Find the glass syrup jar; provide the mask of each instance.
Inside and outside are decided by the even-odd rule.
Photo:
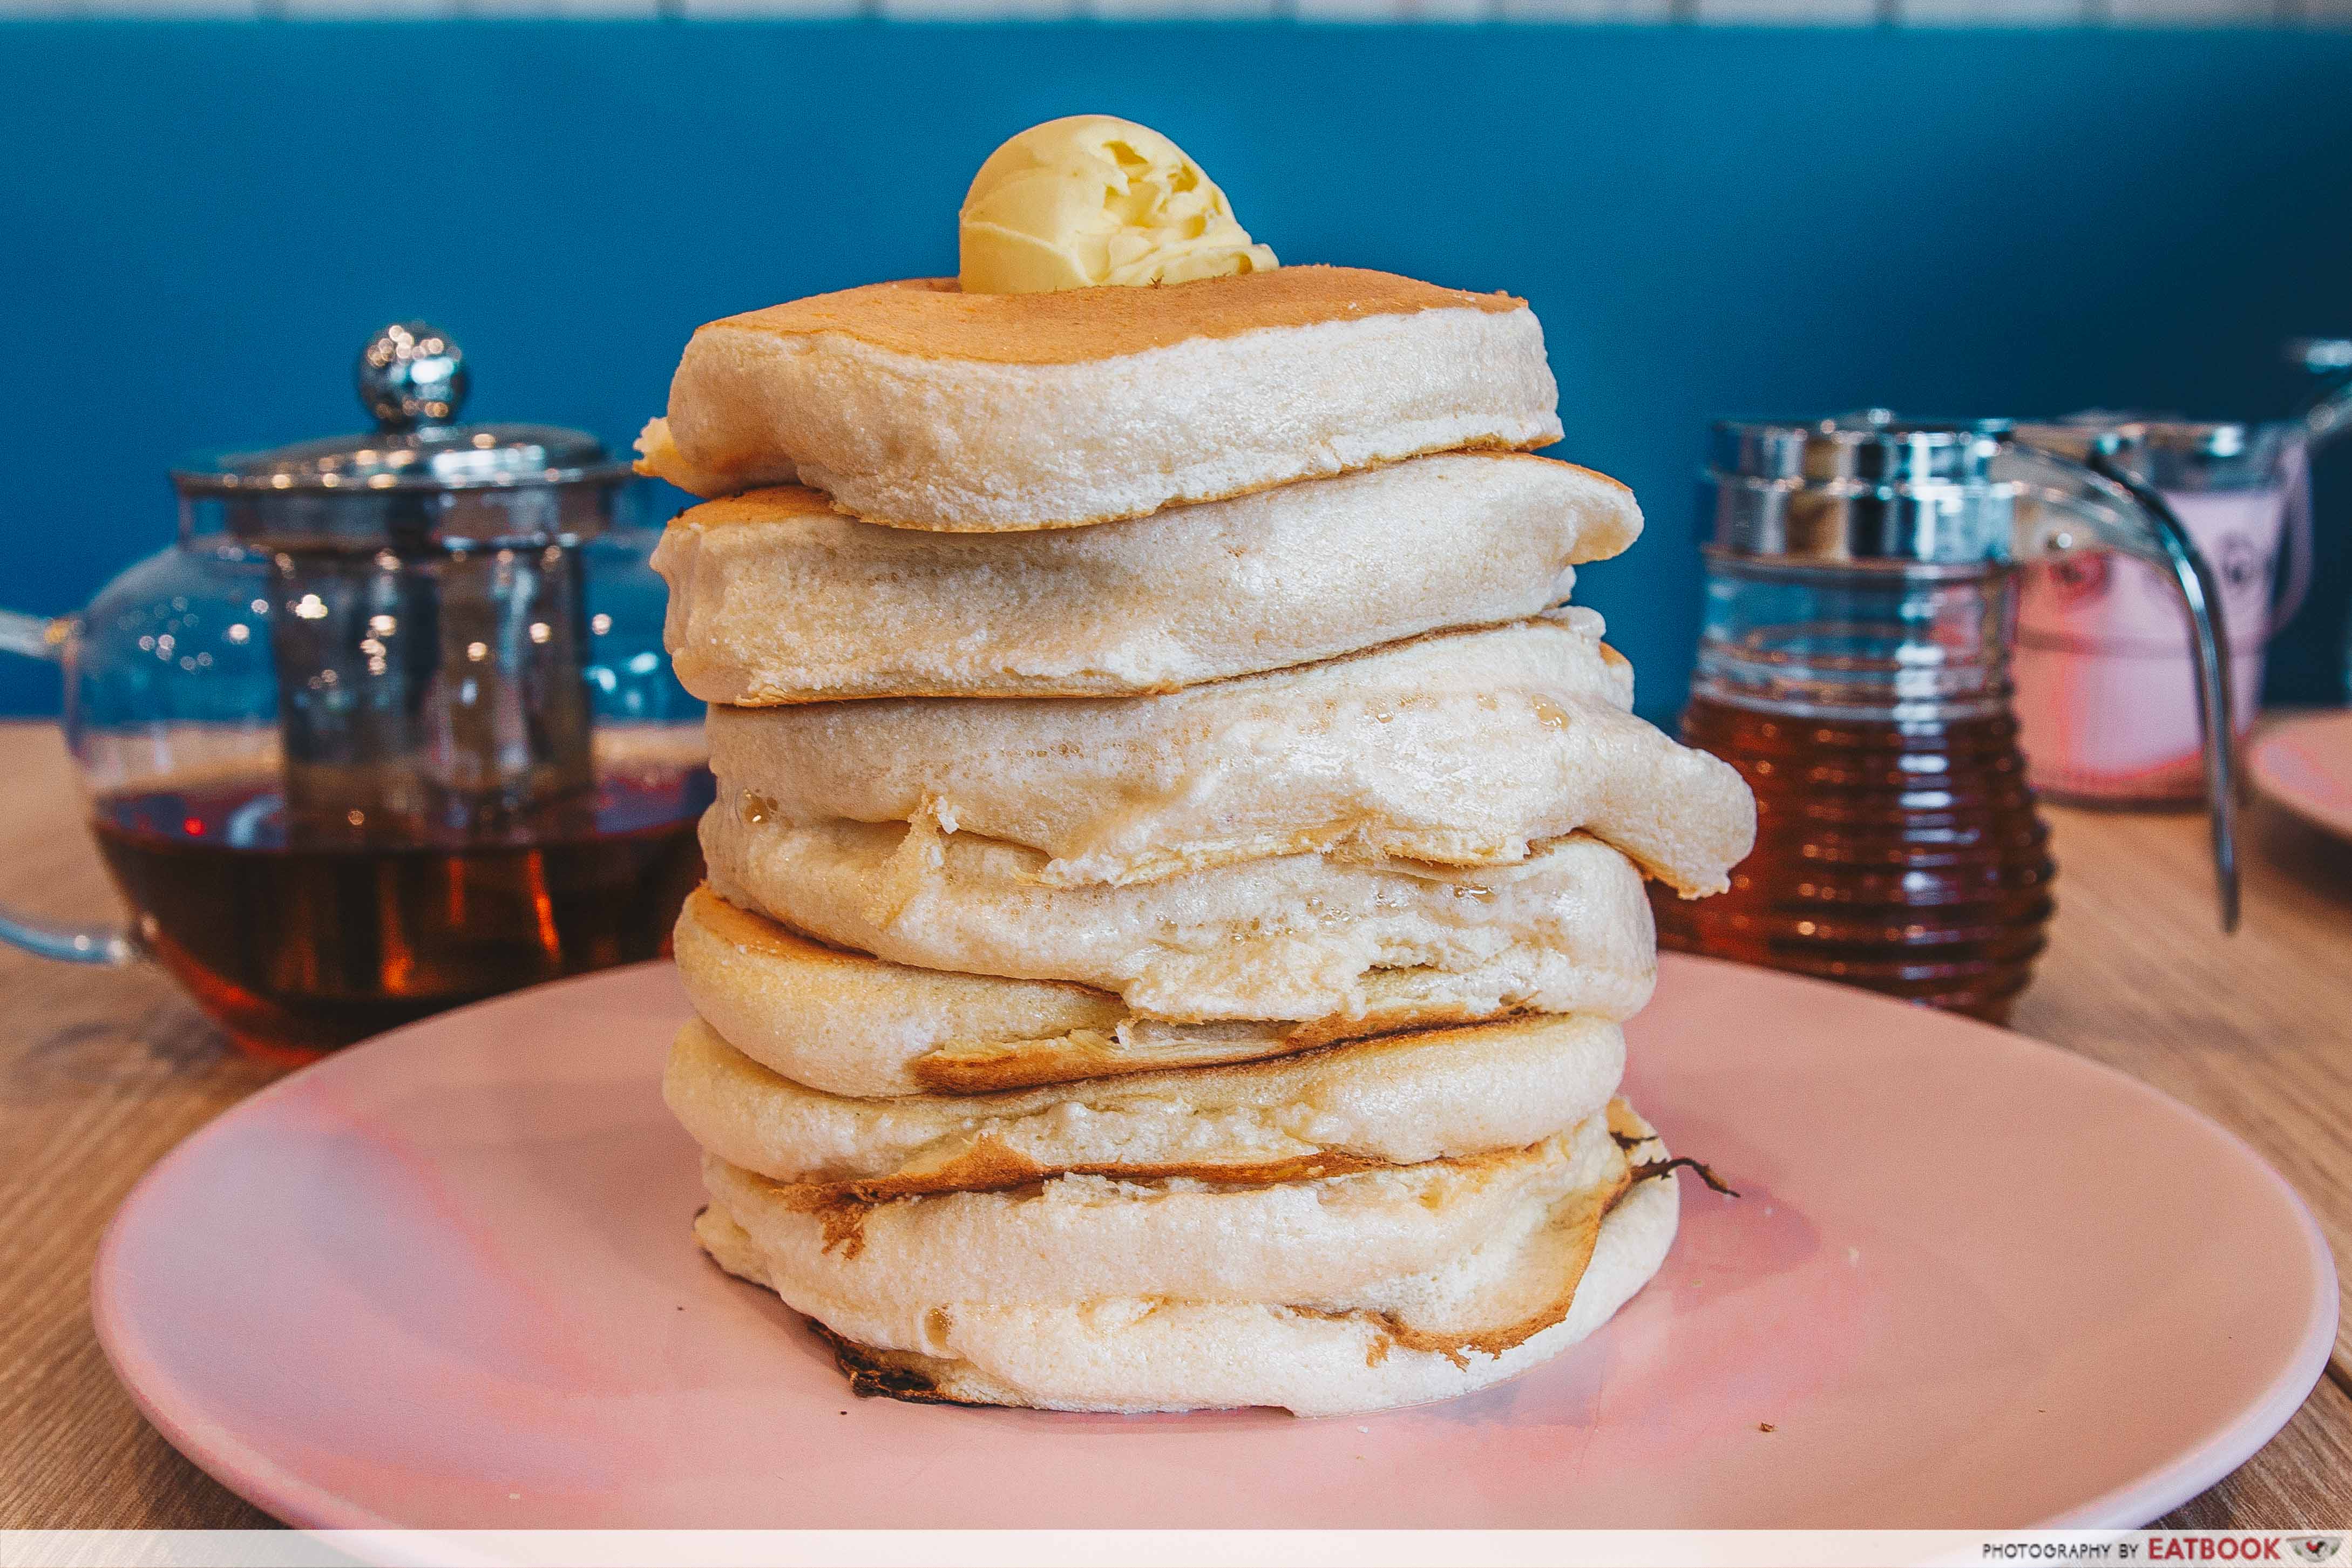
[[[2044,943],[2054,869],[2018,744],[2010,674],[2016,562],[2091,547],[2117,549],[2158,565],[2191,611],[2224,928],[2235,927],[2237,904],[2226,650],[2217,582],[2166,504],[2094,448],[2084,465],[2013,443],[2006,422],[1911,423],[1877,411],[1809,423],[1722,423],[1706,483],[1706,605],[1684,738],[1734,763],[1758,795],[1758,843],[1725,894],[1696,903],[1654,896],[1662,945],[1834,979],[2003,1022]]]
[[[0,613],[0,648],[63,663],[66,734],[95,837],[132,917],[128,929],[60,926],[0,910],[0,939],[48,957],[98,964],[156,961],[241,1045],[261,1055],[298,1060],[453,1005],[596,967],[656,956],[701,868],[694,825],[711,797],[698,705],[677,684],[662,650],[663,586],[646,563],[655,534],[627,526],[624,497],[635,476],[584,433],[539,425],[457,423],[469,375],[456,342],[430,325],[386,327],[362,350],[355,375],[373,431],[191,463],[171,476],[180,499],[179,542],[122,572],[81,613],[56,620]]]

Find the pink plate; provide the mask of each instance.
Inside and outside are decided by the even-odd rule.
[[[2282,720],[2267,726],[2250,748],[2249,762],[2261,791],[2314,825],[2352,841],[2352,710],[2340,710]]]
[[[1559,1361],[1486,1394],[1377,1417],[1306,1421],[1264,1411],[1133,1418],[941,1408],[850,1397],[828,1354],[773,1298],[720,1275],[688,1239],[699,1192],[694,1151],[658,1102],[656,1067],[686,1004],[667,966],[646,966],[523,993],[409,1027],[289,1077],[193,1136],[142,1181],[112,1223],[95,1271],[95,1322],[120,1376],[166,1437],[229,1487],[281,1519],[312,1528],[1018,1526],[1022,1527],[2137,1526],[2192,1496],[2244,1460],[2290,1416],[2324,1368],[2337,1312],[2331,1256],[2294,1192],[2231,1134],[2126,1076],[2016,1035],[1805,979],[1669,955],[1655,1003],[1635,1025],[1630,1092],[1677,1150],[1708,1158],[1745,1196],[1718,1199],[1685,1176],[1683,1233],[1663,1273],[1604,1331]]]

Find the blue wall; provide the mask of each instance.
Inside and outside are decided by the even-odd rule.
[[[1102,109],[1169,131],[1222,180],[1245,222],[1288,259],[1345,261],[1529,297],[1548,328],[1571,456],[1632,482],[1650,507],[1653,532],[1628,560],[1589,570],[1580,595],[1607,612],[1654,716],[1679,702],[1696,629],[1693,468],[1710,417],[1887,403],[1915,412],[2031,413],[2131,403],[2236,415],[2282,413],[2295,389],[2275,355],[2284,336],[2352,330],[2352,35],[2245,33],[1098,26],[919,26],[854,24],[0,24],[0,602],[61,612],[170,535],[166,462],[190,448],[268,443],[354,426],[347,363],[381,319],[424,315],[458,333],[477,367],[474,416],[575,423],[623,443],[662,402],[669,368],[693,325],[735,309],[877,277],[952,269],[952,215],[971,169],[1003,134],[1055,114]],[[2322,476],[2330,568],[2274,669],[2273,694],[2333,695],[2338,681],[2352,465]],[[0,710],[53,702],[37,671],[5,669]]]

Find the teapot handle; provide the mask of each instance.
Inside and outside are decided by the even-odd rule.
[[[2171,580],[2190,618],[2197,699],[2221,923],[2225,933],[2234,933],[2241,921],[2241,882],[2236,843],[2236,731],[2230,669],[2231,652],[2218,579],[2162,495],[2128,474],[2115,459],[2111,436],[2095,440],[2082,463],[2035,446],[2014,444],[2002,453],[2001,465],[2058,518],[2087,527],[2098,544],[2153,564]],[[2063,524],[2041,516],[2015,539],[2015,554],[2022,559],[2066,543]]]
[[[79,964],[118,967],[134,962],[141,954],[128,932],[111,925],[69,925],[37,920],[0,908],[0,941],[38,956]],[[60,660],[70,635],[70,622],[0,610],[0,651],[55,664]]]

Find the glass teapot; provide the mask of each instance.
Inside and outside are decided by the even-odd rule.
[[[2013,440],[2008,422],[1918,423],[1874,411],[1817,422],[1720,424],[1705,485],[1706,604],[1684,738],[1732,761],[1759,800],[1758,844],[1725,894],[1695,903],[1654,898],[1664,945],[1809,973],[2003,1022],[2043,944],[2054,870],[2018,745],[2010,669],[2016,564],[2088,549],[2116,550],[2158,569],[2191,623],[2221,925],[2238,921],[2228,647],[2220,583],[2163,497],[2132,476],[2110,444],[2094,440],[2078,463]]]
[[[0,648],[63,664],[67,739],[103,858],[133,917],[129,928],[68,927],[0,911],[0,940],[52,958],[95,964],[157,961],[244,1047],[301,1058],[449,1006],[588,969],[656,956],[700,869],[694,823],[711,795],[697,704],[673,678],[661,643],[665,590],[646,562],[656,534],[626,526],[623,504],[635,475],[586,434],[550,426],[457,423],[469,380],[462,352],[444,331],[408,322],[376,333],[355,368],[374,431],[195,463],[172,473],[180,505],[178,543],[123,571],[81,613],[56,620],[0,612]]]

